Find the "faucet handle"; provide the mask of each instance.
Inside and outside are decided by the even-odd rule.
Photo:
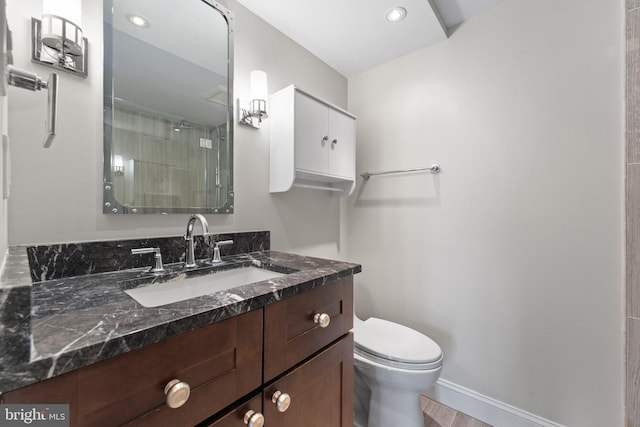
[[[220,254],[219,246],[223,246],[230,245],[234,243],[233,240],[226,240],[222,241],[214,241],[214,250],[213,255],[212,262],[216,263],[218,262],[222,262]]]
[[[155,262],[153,267],[149,271],[153,273],[160,273],[164,271],[163,263],[160,248],[156,247],[150,248],[141,248],[131,249],[131,253],[135,255],[139,254],[154,253],[154,258]]]

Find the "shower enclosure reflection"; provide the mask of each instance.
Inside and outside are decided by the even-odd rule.
[[[104,0],[105,59],[104,64],[104,213],[118,214],[165,213],[233,213],[232,56],[231,14],[215,2],[170,0],[159,3],[153,0]]]
[[[122,205],[144,207],[191,207],[223,206],[229,184],[229,174],[225,172],[230,170],[228,147],[226,140],[226,125],[211,127],[190,122],[183,118],[180,122],[121,106],[116,101],[113,116],[112,132],[113,170],[113,195]]]

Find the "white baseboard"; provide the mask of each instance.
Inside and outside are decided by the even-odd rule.
[[[455,410],[461,412],[495,427],[564,427],[564,426],[483,395],[476,392],[443,379],[439,379],[431,389],[424,393],[427,397]]]

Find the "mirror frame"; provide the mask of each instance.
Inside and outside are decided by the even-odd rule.
[[[103,170],[103,214],[163,214],[186,213],[221,214],[234,214],[234,108],[233,95],[234,47],[233,13],[219,3],[213,0],[200,0],[218,11],[226,21],[227,25],[228,47],[227,70],[227,91],[228,97],[227,110],[226,137],[228,145],[228,160],[231,167],[229,171],[228,181],[227,196],[225,204],[221,206],[211,207],[155,207],[124,205],[116,200],[113,187],[112,148],[113,98],[109,99],[105,94],[112,94],[112,68],[105,65],[113,63],[112,49],[104,49],[103,70]],[[104,40],[112,40],[111,28],[104,26],[103,30]]]

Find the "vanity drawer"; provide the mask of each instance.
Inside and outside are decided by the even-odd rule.
[[[353,327],[353,277],[348,277],[273,304],[264,307],[264,322],[265,326],[264,345],[264,382],[269,381],[306,358],[347,333]],[[314,321],[315,314],[327,314],[330,318],[329,324],[324,328]]]
[[[197,427],[244,427],[247,425],[244,421],[245,415],[250,411],[261,415],[262,409],[262,395],[257,395],[248,401],[238,406],[238,407],[219,417],[216,417],[215,421],[206,421]]]
[[[153,426],[172,425],[194,425],[231,404],[240,396],[247,394],[261,385],[261,366],[262,310],[255,310],[149,346],[106,360],[76,371],[12,392],[5,396],[5,403],[70,403],[71,426],[111,426],[124,424]],[[191,394],[187,402],[179,408],[171,409],[165,404],[164,386],[175,378],[190,384]],[[60,386],[64,396],[61,401]]]

